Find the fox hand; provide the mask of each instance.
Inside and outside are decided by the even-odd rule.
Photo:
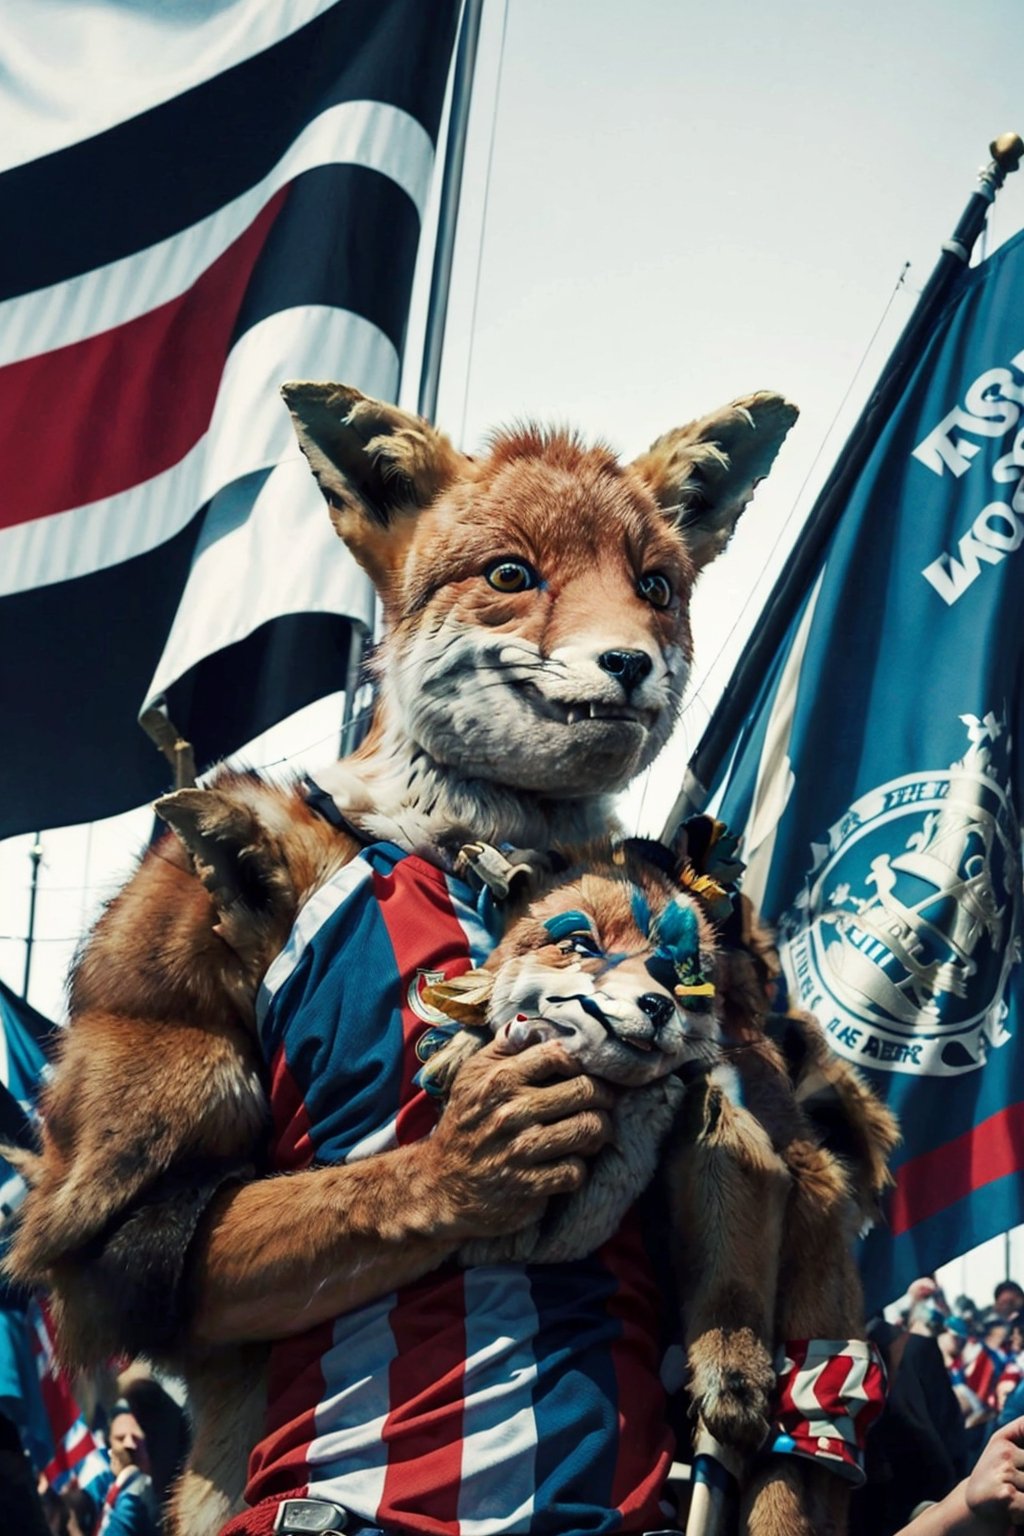
[[[586,1076],[557,1041],[547,1041],[512,1055],[499,1041],[484,1047],[461,1067],[437,1130],[422,1146],[424,1155],[434,1163],[429,1175],[437,1196],[447,1207],[443,1226],[466,1239],[513,1233],[539,1218],[550,1196],[572,1193],[583,1185],[588,1159],[599,1151],[612,1135],[609,1112],[615,1097],[608,1085]]]

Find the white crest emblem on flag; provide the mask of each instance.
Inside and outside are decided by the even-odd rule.
[[[939,1076],[957,1075],[983,1067],[990,1051],[1007,1043],[1005,991],[1009,973],[1021,957],[1019,831],[1006,778],[1009,744],[1004,723],[992,714],[962,717],[970,742],[963,758],[946,769],[904,775],[864,794],[830,831],[827,845],[814,847],[815,862],[801,895],[782,923],[783,963],[801,1004],[818,1015],[836,1051],[859,1066]]]

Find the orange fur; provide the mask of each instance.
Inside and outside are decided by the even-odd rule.
[[[865,1338],[862,1290],[852,1251],[857,1230],[877,1216],[879,1198],[889,1181],[888,1158],[900,1138],[895,1118],[852,1068],[832,1052],[821,1028],[810,1015],[797,1012],[773,1021],[767,1010],[765,987],[779,974],[779,963],[768,935],[744,902],[741,945],[726,955],[722,981],[726,1038],[739,1048],[735,1059],[743,1080],[745,1103],[767,1133],[789,1179],[781,1211],[777,1199],[766,1203],[769,1227],[781,1231],[781,1243],[773,1250],[762,1240],[757,1247],[765,1297],[773,1290],[773,1341],[810,1338],[849,1339]],[[778,1455],[755,1473],[744,1489],[740,1536],[846,1536],[850,1485],[818,1465]],[[802,1105],[825,1084],[831,1089],[843,1130],[843,1149],[832,1152]],[[788,1062],[777,1039],[785,1036],[795,1049],[796,1063]],[[774,1024],[773,1039],[765,1033]]]
[[[388,631],[377,658],[380,697],[372,729],[356,755],[321,778],[348,817],[371,837],[387,837],[443,860],[468,835],[535,846],[581,841],[607,829],[611,792],[628,781],[666,741],[680,704],[691,650],[689,600],[696,570],[723,544],[797,414],[777,396],[760,393],[670,435],[634,466],[618,466],[606,449],[586,449],[567,434],[528,430],[503,436],[480,461],[461,456],[434,427],[343,385],[298,384],[284,393],[337,531],[378,587]],[[226,1373],[226,1342],[283,1337],[425,1273],[468,1237],[490,1231],[488,1212],[478,1211],[476,1232],[450,1191],[474,1186],[451,1136],[441,1178],[439,1138],[348,1168],[315,1169],[284,1178],[255,1178],[268,1105],[251,1029],[254,987],[306,896],[353,853],[355,843],[312,816],[296,790],[233,774],[215,780],[206,802],[179,798],[163,808],[191,846],[196,870],[170,837],[150,852],[88,938],[71,981],[71,1024],[46,1101],[42,1153],[22,1161],[31,1186],[8,1268],[22,1281],[52,1284],[64,1351],[82,1359],[123,1349],[126,1323],[105,1293],[97,1258],[132,1240],[132,1212],[164,1179],[187,1176],[196,1158],[229,1171],[185,1257],[195,1300],[190,1333],[175,1345],[175,1361],[223,1419],[215,1381]],[[202,1492],[183,1490],[178,1529],[189,1536],[215,1530],[238,1492],[232,1440]],[[540,579],[524,592],[499,593],[486,576],[493,561],[528,560]],[[643,656],[648,672],[629,688],[604,663],[611,652]],[[654,570],[669,583],[672,601],[662,608],[643,595],[641,580]],[[527,1092],[508,1071],[498,1082],[509,1095]],[[240,855],[236,868],[222,858],[226,842]],[[484,1106],[496,1086],[480,1077]]]

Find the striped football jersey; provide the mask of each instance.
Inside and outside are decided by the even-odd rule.
[[[662,1298],[634,1212],[616,1236],[589,1259],[558,1266],[445,1267],[394,1293],[273,1347],[266,1432],[252,1455],[247,1500],[261,1509],[288,1495],[329,1498],[372,1526],[453,1536],[644,1530],[664,1524],[658,1501],[673,1453],[659,1377]],[[425,861],[386,843],[367,848],[308,901],[261,991],[257,1015],[271,1082],[274,1164],[282,1170],[349,1162],[427,1137],[437,1121],[436,1105],[417,1083],[419,1042],[440,1020],[421,999],[425,985],[483,962],[498,936],[493,911],[466,886]]]

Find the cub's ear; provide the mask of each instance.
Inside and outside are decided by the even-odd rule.
[[[222,917],[240,905],[255,916],[268,912],[284,881],[280,854],[269,833],[250,808],[238,800],[215,789],[191,788],[173,792],[156,801],[153,809],[172,827],[192,857],[196,872]]]
[[[434,500],[468,463],[446,437],[422,419],[365,396],[352,387],[333,383],[289,382],[281,391],[292,417],[301,448],[327,501],[336,530],[377,585],[399,560],[412,526],[412,516]]]
[[[723,409],[661,437],[633,463],[669,517],[682,532],[697,570],[713,560],[726,546],[758,482],[768,474],[785,437],[798,415],[797,408],[776,393],[760,392],[733,402]]]

